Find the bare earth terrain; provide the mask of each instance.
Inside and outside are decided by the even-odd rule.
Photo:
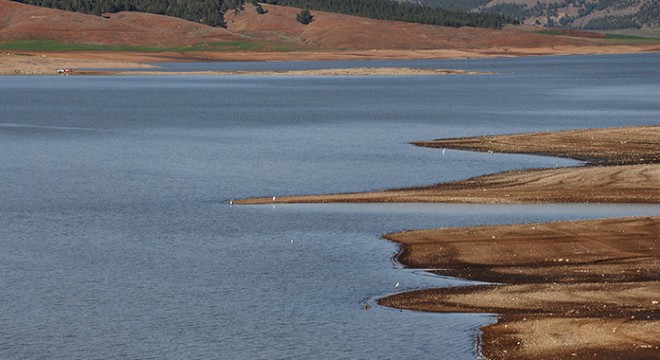
[[[435,273],[498,284],[442,289],[430,289],[398,294],[378,300],[381,305],[410,310],[445,312],[475,312],[499,314],[498,322],[482,329],[481,350],[488,359],[660,359],[660,217],[631,218],[425,230],[388,234],[386,238],[402,244],[396,259],[407,267],[433,269]],[[364,193],[234,200],[234,204],[244,203],[327,202],[412,202],[511,203],[591,202],[660,203],[660,126],[582,130],[438,140],[415,143],[420,146],[485,151],[563,156],[587,161],[587,166],[538,170],[514,171],[428,187]]]
[[[386,238],[402,244],[404,248],[397,259],[407,267],[440,268],[442,274],[503,284],[415,291],[390,296],[378,301],[381,305],[414,310],[444,312],[479,312],[500,314],[498,322],[483,329],[482,350],[488,359],[660,359],[660,217],[647,217],[550,223],[428,230],[389,234]]]

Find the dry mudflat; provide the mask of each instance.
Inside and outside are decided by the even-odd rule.
[[[408,267],[428,269],[440,274],[493,283],[488,285],[422,290],[397,294],[378,300],[381,305],[410,310],[444,312],[473,312],[499,314],[498,322],[482,329],[481,349],[485,357],[491,359],[660,359],[660,217],[645,217],[408,231],[384,236],[402,245],[397,260]],[[373,202],[536,203],[596,202],[609,203],[660,203],[660,126],[597,129],[437,140],[414,143],[419,146],[492,152],[525,153],[568,157],[585,161],[586,166],[508,172],[424,187],[365,193],[266,198],[235,200],[233,203]]]
[[[660,357],[660,217],[630,218],[412,231],[386,235],[387,239],[400,243],[403,248],[397,259],[408,267],[441,269],[436,273],[499,284],[442,289],[430,289],[398,294],[381,299],[379,303],[386,306],[420,311],[490,313],[499,314],[498,323],[482,328],[481,350],[488,359],[652,359]]]

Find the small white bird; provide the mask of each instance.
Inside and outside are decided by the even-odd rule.
[[[232,205],[233,205],[233,200],[230,200],[229,204]]]
[[[276,200],[276,196],[273,196],[272,199],[272,201],[275,201]]]
[[[395,285],[396,288],[399,288],[400,284],[398,281]]]
[[[290,243],[293,244],[294,242],[293,238],[292,240],[291,238]]]

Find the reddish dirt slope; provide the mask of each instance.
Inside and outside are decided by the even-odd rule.
[[[253,7],[248,5],[245,10],[237,14],[227,14],[226,19],[230,31],[256,37],[282,41],[301,42],[321,48],[335,49],[461,49],[516,47],[528,48],[567,45],[576,45],[587,44],[586,40],[536,34],[513,27],[498,30],[466,27],[460,28],[443,27],[391,21],[376,20],[326,12],[312,11],[315,19],[310,25],[302,25],[294,20],[300,9],[267,5],[262,5],[269,12],[262,15],[257,14]]]
[[[108,14],[108,18],[31,6],[7,0],[0,0],[0,40],[45,39],[76,43],[167,46],[187,45],[212,41],[261,40],[282,41],[299,46],[305,44],[321,49],[350,49],[357,50],[380,49],[467,49],[502,48],[512,47],[529,48],[584,44],[586,40],[579,40],[560,37],[535,34],[512,27],[501,30],[439,27],[408,23],[376,20],[344,15],[314,11],[315,21],[306,26],[294,21],[299,9],[265,5],[268,13],[260,16],[250,4],[240,13],[227,15],[228,29],[215,28],[175,18],[150,14],[131,12]]]
[[[250,60],[254,61],[356,59],[390,58],[394,59],[548,55],[645,52],[660,51],[659,43],[639,44],[608,44],[605,40],[536,34],[519,27],[507,27],[502,30],[471,28],[453,28],[368,19],[351,16],[313,11],[316,20],[306,26],[295,21],[299,9],[265,5],[268,14],[258,15],[250,4],[240,14],[227,14],[228,29],[215,28],[166,16],[131,12],[108,14],[108,18],[31,6],[5,0],[0,0],[0,41],[32,39],[44,39],[72,43],[122,45],[134,46],[139,45],[167,47],[226,41],[254,41],[261,45],[268,44],[262,51],[227,51],[154,53],[82,51],[31,51],[31,55],[47,53],[49,57],[80,59],[93,59],[97,61],[189,61]],[[0,62],[0,73],[43,73],[44,67],[32,60],[28,65],[18,57],[5,54]],[[286,48],[302,50],[285,52],[268,51],[278,43],[286,43]],[[108,67],[100,62],[96,67]]]
[[[237,40],[239,37],[222,28],[215,28],[171,17],[133,12],[125,12],[114,14],[108,14],[108,18],[26,5],[6,0],[0,0],[0,41],[34,39],[43,39],[90,44],[177,46],[213,41]]]

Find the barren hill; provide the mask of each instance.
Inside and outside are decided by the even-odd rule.
[[[242,12],[226,14],[227,28],[232,32],[257,38],[281,41],[299,42],[322,49],[465,49],[505,47],[532,47],[586,44],[583,40],[562,38],[533,33],[509,26],[501,30],[467,27],[456,28],[401,22],[370,19],[328,12],[311,11],[315,18],[311,24],[304,25],[294,21],[300,9],[262,4],[267,13],[260,15],[249,5]]]
[[[220,41],[271,41],[328,50],[349,49],[465,49],[507,47],[532,47],[585,44],[585,40],[570,39],[531,33],[512,27],[499,30],[466,27],[460,28],[441,27],[409,23],[369,19],[339,14],[313,11],[315,19],[310,25],[303,25],[294,20],[299,9],[263,4],[268,13],[259,15],[250,4],[240,13],[229,12],[226,17],[228,29],[212,27],[171,17],[135,12],[122,12],[102,17],[26,5],[6,0],[0,0],[0,41],[37,39],[86,44],[120,45],[180,46]]]
[[[115,14],[108,14],[104,17],[27,5],[7,0],[0,0],[0,41],[15,40],[52,40],[70,43],[105,45],[124,45],[179,46],[215,41],[237,41],[239,37],[222,28],[216,28],[176,18],[135,12],[123,12]]]

